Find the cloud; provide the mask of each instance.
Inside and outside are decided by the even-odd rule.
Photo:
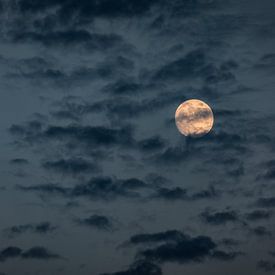
[[[172,147],[170,146],[160,153],[155,154],[151,160],[152,160],[157,164],[168,165],[172,165],[180,163],[185,161],[186,160],[191,156],[189,151],[184,148],[180,147]]]
[[[21,255],[22,258],[25,259],[34,259],[47,260],[54,259],[58,259],[61,257],[57,254],[55,254],[49,251],[46,248],[38,246],[37,247],[33,247],[28,250],[24,251]]]
[[[190,52],[184,57],[177,60],[171,62],[165,65],[160,69],[158,70],[154,76],[154,79],[165,81],[166,80],[178,80],[183,79],[189,77],[196,77],[200,75],[201,75],[203,68],[205,65],[205,55],[203,51],[204,50],[198,49]]]
[[[3,231],[6,233],[11,237],[17,236],[27,232],[34,233],[45,234],[50,233],[57,229],[57,227],[50,224],[52,223],[48,222],[40,222],[42,223],[32,224],[26,224],[13,226],[9,228],[7,228]]]
[[[153,77],[154,80],[163,81],[179,81],[191,78],[200,79],[204,80],[205,84],[216,84],[220,82],[230,81],[235,80],[235,76],[233,72],[239,66],[236,62],[232,60],[225,61],[218,67],[208,62],[207,57],[203,49],[197,49],[189,52],[183,57],[176,60],[172,61],[165,65],[157,71]]]
[[[212,257],[215,259],[225,261],[229,261],[233,260],[237,257],[241,255],[243,255],[243,253],[241,252],[226,252],[218,250],[216,250],[212,253]]]
[[[268,261],[262,260],[260,260],[259,262],[258,260],[257,267],[260,270],[262,270],[266,272],[271,272],[275,270],[275,264],[272,263]]]
[[[139,141],[138,143],[138,147],[139,147],[141,151],[145,152],[149,152],[158,151],[164,149],[166,143],[165,142],[161,137],[157,136],[155,136]]]
[[[148,184],[141,180],[137,178],[128,178],[130,179],[122,180],[121,185],[122,188],[128,190],[137,190],[143,188],[148,188]]]
[[[21,158],[16,158],[11,160],[10,159],[10,164],[19,165],[24,165],[29,164],[29,161],[27,159]]]
[[[190,198],[191,200],[204,199],[214,199],[220,196],[220,191],[215,189],[214,186],[209,186],[209,188],[204,190],[199,191],[192,194]]]
[[[79,142],[86,143],[92,145],[92,144],[100,146],[105,145],[103,146],[114,145],[122,145],[129,146],[133,141],[132,132],[130,128],[121,128],[116,129],[108,128],[100,126],[95,127],[87,126],[86,127],[80,126],[69,126],[65,127],[57,126],[48,127],[44,133],[42,133],[46,138],[53,139],[75,139]]]
[[[129,95],[138,95],[144,87],[136,81],[134,79],[128,78],[121,78],[119,79],[113,83],[106,85],[103,90],[108,93],[112,94],[116,96]]]
[[[182,188],[178,187],[171,189],[163,187],[164,188],[159,188],[156,193],[152,197],[164,199],[170,201],[187,199],[188,198],[187,194],[187,190]]]
[[[67,78],[66,77],[65,73],[58,69],[54,69],[46,68],[48,69],[39,70],[28,72],[20,71],[22,72],[11,73],[7,73],[6,76],[7,78],[12,79],[23,78],[33,80],[31,81],[38,80],[44,80],[60,81],[58,82],[63,81]]]
[[[203,261],[206,257],[211,255],[211,251],[217,246],[209,237],[202,236],[192,238],[187,238],[178,242],[174,243],[169,243],[158,246],[152,249],[147,249],[141,252],[141,255],[147,259],[159,262],[171,262],[186,263],[194,261],[199,262]]]
[[[47,161],[42,164],[43,168],[54,171],[58,173],[67,174],[71,174],[75,175],[78,174],[94,172],[98,172],[99,171],[99,167],[94,163],[92,163],[82,158],[72,158],[70,159],[62,159],[54,161]]]
[[[88,51],[99,51],[105,50],[105,51],[120,47],[130,49],[130,45],[125,42],[122,37],[116,34],[109,34],[91,33],[85,30],[68,30],[64,31],[40,32],[19,32],[13,34],[12,39],[14,43],[31,42],[38,42],[42,44],[47,47],[70,47],[79,46]]]
[[[93,66],[84,66],[84,65],[66,69],[60,66],[53,61],[48,62],[38,57],[20,60],[17,65],[13,65],[11,70],[4,75],[7,80],[15,79],[27,80],[40,86],[46,83],[47,85],[52,84],[57,88],[80,87],[78,86],[89,85],[94,81],[101,79],[107,80],[112,79],[119,75],[123,74],[127,71],[129,71],[129,67],[134,65],[132,61],[120,55],[115,55],[115,56],[104,61],[98,62]],[[92,111],[91,106],[90,108],[84,99],[82,105],[74,103],[72,99],[78,99],[77,97],[69,96],[65,96],[59,103],[60,109],[52,113],[57,118],[63,118],[66,113],[69,117],[78,118],[78,116],[85,114],[85,111]]]
[[[257,177],[258,181],[260,179],[268,180],[272,180],[275,179],[275,160],[271,160],[266,162],[261,165],[261,168],[265,170],[265,171],[258,175]]]
[[[216,212],[212,213],[207,210],[206,210],[200,215],[204,222],[209,224],[216,225],[221,225],[225,224],[229,222],[235,222],[239,221],[239,217],[238,213],[232,210],[228,210],[219,212]]]
[[[175,262],[183,264],[191,262],[202,262],[207,258],[211,258],[225,261],[234,259],[242,253],[238,252],[226,252],[221,250],[217,250],[218,245],[210,237],[206,236],[202,236],[192,237],[181,232],[176,230],[168,231],[150,234],[141,234],[132,236],[128,243],[128,244],[135,245],[155,246],[152,248],[147,248],[139,251],[137,256],[153,262],[165,263],[166,262]]]
[[[236,246],[240,245],[240,241],[230,238],[223,238],[220,242],[220,244],[225,246],[228,247]]]
[[[164,183],[162,178],[150,179],[149,177],[147,182],[137,178],[120,179],[113,177],[107,177],[99,176],[92,178],[86,182],[77,184],[71,187],[66,187],[60,184],[55,184],[49,183],[37,185],[32,185],[26,186],[18,185],[17,188],[26,192],[36,192],[41,195],[49,196],[50,195],[61,196],[65,198],[85,198],[95,200],[113,200],[121,198],[144,199],[161,199],[169,201],[175,201],[180,200],[191,201],[203,199],[213,199],[218,197],[220,193],[211,186],[207,189],[192,193],[185,189],[180,188],[182,187],[169,188],[160,186]]]
[[[24,251],[21,248],[17,247],[13,247],[11,246],[4,249],[0,252],[0,261],[5,261],[9,259],[15,258],[30,259],[38,259],[43,260],[58,259],[61,257],[57,254],[55,254],[47,250],[46,248],[38,246],[37,247],[33,247],[29,249]]]
[[[140,101],[135,101],[130,99],[122,98],[116,98],[115,102],[112,100],[105,100],[94,104],[97,106],[102,106],[102,110],[106,111],[107,115],[110,119],[115,118],[120,119],[130,118],[134,118],[156,111],[160,110],[170,105],[183,101],[186,97],[181,93],[176,92],[172,93],[161,93],[156,96],[151,98],[147,98]]]
[[[256,221],[270,219],[273,214],[271,211],[261,210],[255,210],[251,212],[246,214],[245,216],[247,220],[252,221]]]
[[[160,267],[159,267],[153,263],[146,261],[140,261],[133,263],[129,268],[128,270],[118,272],[110,273],[106,273],[100,275],[103,275],[145,275],[162,275],[162,271]]]
[[[134,179],[118,180],[106,177],[98,177],[92,179],[86,184],[80,184],[75,186],[71,191],[71,195],[74,197],[85,197],[97,199],[109,200],[115,199],[119,197],[134,198],[139,198],[141,194],[137,191],[140,187],[141,181]],[[145,185],[142,183],[143,187]],[[136,183],[140,183],[137,185]]]
[[[9,259],[19,257],[21,255],[22,251],[20,248],[16,247],[8,247],[4,249],[0,252],[0,261],[5,261]]]
[[[260,237],[265,236],[269,236],[269,238],[272,234],[266,227],[262,226],[258,226],[258,227],[252,229],[252,233],[253,233],[258,236]]]
[[[270,69],[274,69],[275,65],[275,54],[273,53],[268,53],[270,54],[265,54],[263,55],[255,66],[255,68],[263,70]]]
[[[96,146],[114,146],[129,147],[134,143],[133,132],[131,128],[127,126],[122,128],[111,128],[100,126],[83,126],[78,124],[65,126],[49,126],[44,129],[41,123],[34,121],[35,122],[30,122],[25,125],[12,125],[9,130],[11,134],[15,136],[20,138],[19,142],[24,142],[28,144],[35,144],[44,141],[53,141],[60,140],[70,142],[75,142],[79,146],[81,145],[93,147]]]
[[[60,101],[55,104],[55,111],[51,113],[57,118],[70,119],[77,121],[89,115],[94,114],[102,113],[112,122],[116,122],[116,125],[121,125],[122,123],[131,119],[135,119],[135,123],[137,118],[144,116],[155,111],[159,111],[171,105],[179,103],[186,99],[184,95],[178,91],[176,92],[165,92],[159,93],[155,96],[137,100],[135,100],[130,97],[117,95],[115,99],[111,97],[99,101],[89,102],[81,98],[75,98],[65,97]],[[155,93],[151,90],[148,86],[148,94]],[[118,66],[115,66],[115,70],[111,71],[116,71]],[[111,68],[108,65],[107,70]],[[160,139],[161,143],[165,141]],[[155,135],[154,138],[158,138]]]
[[[275,197],[267,197],[263,198],[259,198],[256,203],[259,207],[270,208],[271,208],[275,207]]]
[[[108,217],[99,215],[93,215],[89,217],[84,219],[78,219],[78,223],[81,225],[84,225],[88,227],[93,228],[100,230],[106,230],[108,231],[113,229],[113,225],[111,221]]]
[[[187,237],[185,234],[179,231],[175,230],[170,230],[168,231],[150,234],[140,234],[132,236],[129,241],[129,244],[135,244],[133,245],[141,244],[152,243],[168,241],[178,241],[186,239]]]
[[[138,16],[143,14],[148,11],[154,5],[160,1],[154,0],[149,2],[144,0],[129,0],[131,1],[119,0],[115,1],[111,0],[104,0],[99,2],[94,0],[88,1],[82,0],[78,1],[74,0],[64,1],[47,1],[44,3],[35,3],[29,0],[20,0],[19,3],[20,10],[25,13],[34,12],[45,11],[52,8],[57,8],[57,14],[60,20],[65,21],[67,17],[75,18],[75,21],[80,23],[88,20],[88,22],[97,17],[108,17],[106,18],[125,17]]]
[[[207,84],[216,84],[220,82],[224,82],[233,81],[235,80],[235,76],[233,72],[231,72],[237,68],[238,68],[238,64],[235,61],[229,60],[220,65],[219,69],[213,66],[212,69],[209,74],[209,72],[206,72],[206,76],[205,81]]]
[[[156,198],[168,200],[168,201],[181,200],[192,201],[202,199],[212,199],[216,198],[221,194],[212,186],[211,186],[207,189],[196,192],[191,193],[186,189],[182,189],[181,187],[169,188],[164,187],[158,188],[157,187],[155,192],[152,196],[152,198]]]
[[[37,192],[42,195],[53,195],[62,196],[66,198],[84,198],[100,200],[113,200],[119,198],[141,198],[143,189],[148,187],[146,183],[138,179],[134,178],[123,179],[119,179],[108,177],[94,177],[85,183],[77,184],[72,187],[64,187],[59,184],[46,184],[26,186],[18,185],[20,186],[16,187],[23,191],[28,192]]]
[[[57,195],[68,196],[70,191],[70,189],[69,188],[65,188],[57,184],[53,184],[49,183],[49,184],[34,185],[28,186],[24,186],[18,185],[17,187],[18,189],[23,191],[28,192],[32,191],[33,192],[37,192],[45,195]]]
[[[149,162],[156,165],[169,166],[185,162],[188,160],[189,163],[198,158],[199,157],[204,164],[200,171],[203,172],[209,171],[206,169],[217,169],[217,165],[222,167],[218,169],[218,173],[223,173],[229,179],[231,178],[235,180],[245,176],[246,172],[242,159],[245,155],[249,155],[251,152],[248,143],[246,135],[228,133],[225,131],[219,131],[217,129],[200,139],[196,139],[188,137],[184,138],[184,141],[180,144],[173,146],[167,145],[162,151],[158,152],[146,159]],[[234,153],[234,159],[232,156]]]

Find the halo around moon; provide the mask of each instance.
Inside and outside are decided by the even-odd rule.
[[[195,99],[191,99],[184,102],[177,108],[175,115],[175,119],[176,125],[180,133],[186,136],[196,137],[200,137],[205,135],[210,132],[213,126],[214,122],[214,116],[212,111],[210,107],[204,102],[200,100]]]

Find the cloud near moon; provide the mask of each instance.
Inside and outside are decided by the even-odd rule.
[[[180,133],[186,136],[196,137],[200,137],[210,132],[213,126],[214,122],[214,116],[212,111],[210,107],[204,102],[200,100],[195,99],[191,99],[184,102],[177,108],[175,115],[175,119],[176,125]]]

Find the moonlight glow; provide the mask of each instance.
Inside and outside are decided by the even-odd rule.
[[[176,125],[178,129],[182,134],[186,136],[199,137],[209,133],[213,126],[214,122],[214,118],[213,113],[211,109],[207,104],[202,101],[196,99],[192,99],[184,102],[177,108],[175,115],[175,119]]]

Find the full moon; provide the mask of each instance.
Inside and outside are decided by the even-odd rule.
[[[195,99],[191,99],[184,102],[177,108],[175,115],[175,119],[176,125],[180,133],[186,136],[196,137],[200,137],[205,135],[210,132],[213,126],[214,122],[214,116],[212,111],[210,107],[204,102],[200,100]]]

